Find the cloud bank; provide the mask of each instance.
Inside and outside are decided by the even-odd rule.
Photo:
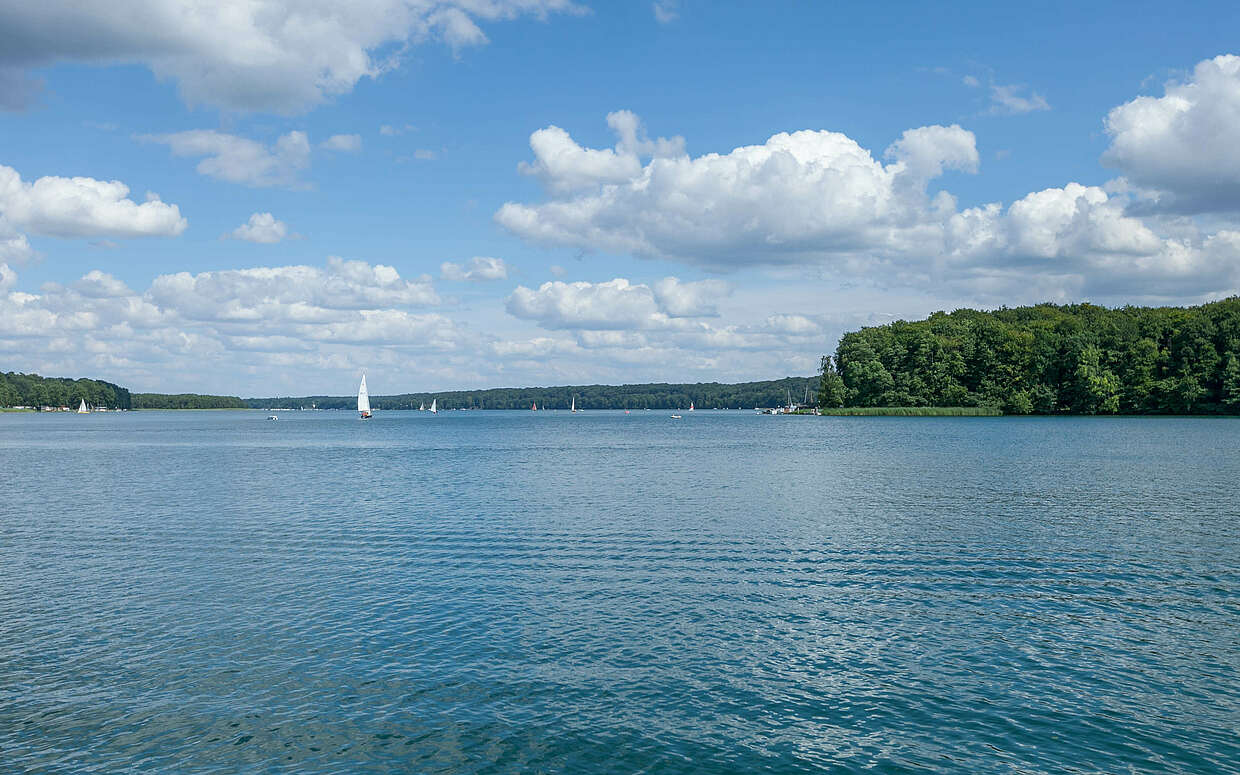
[[[1039,300],[1107,296],[1152,301],[1192,301],[1240,292],[1240,258],[1233,248],[1238,230],[1141,218],[1150,195],[1122,181],[1105,187],[1072,183],[1027,194],[1006,206],[998,201],[961,209],[946,190],[935,190],[934,183],[949,171],[977,173],[980,163],[974,134],[956,125],[908,129],[885,150],[881,159],[844,134],[820,130],[777,133],[761,144],[693,157],[683,151],[684,142],[628,140],[610,114],[609,121],[621,140],[611,149],[580,147],[565,130],[550,126],[530,136],[534,159],[520,169],[542,179],[547,196],[541,203],[506,202],[495,214],[496,223],[535,244],[672,261],[727,272],[756,267],[812,269],[827,276],[892,288],[934,287],[981,300]],[[1215,209],[1240,203],[1240,166],[1225,134],[1210,134],[1240,102],[1240,58],[1223,58],[1199,64],[1194,80],[1163,99],[1142,98],[1112,111],[1107,124],[1115,139],[1107,157],[1141,182],[1159,186],[1178,202],[1209,193]],[[1200,158],[1193,157],[1183,136],[1196,139]],[[620,126],[641,127],[635,117]],[[1201,159],[1215,159],[1212,173]]]

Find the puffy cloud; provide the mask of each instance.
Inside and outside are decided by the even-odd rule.
[[[287,225],[283,222],[278,220],[269,212],[251,214],[247,223],[239,226],[231,232],[230,236],[234,239],[257,243],[268,244],[278,243],[288,236]]]
[[[673,317],[697,317],[718,315],[716,305],[719,299],[729,294],[731,290],[727,283],[720,280],[707,280],[692,282],[683,282],[674,277],[667,277],[652,284],[651,288],[662,311]]]
[[[306,133],[299,131],[292,131],[280,137],[271,148],[253,140],[212,130],[190,130],[171,134],[142,136],[138,139],[167,145],[174,155],[185,157],[205,157],[196,166],[198,173],[217,179],[253,187],[292,186],[297,185],[297,173],[309,165],[310,146]]]
[[[948,277],[958,288],[970,288],[976,294],[1032,300],[1098,296],[1156,301],[1195,301],[1222,293],[1240,292],[1240,252],[1226,231],[1210,235],[1192,231],[1178,236],[1161,236],[1142,219],[1128,215],[1129,199],[1111,195],[1100,188],[1071,183],[1063,187],[1034,192],[1011,204],[1005,212],[997,203],[968,209],[952,216],[947,223],[944,258],[939,267],[950,269]]]
[[[120,298],[132,295],[133,291],[124,283],[113,276],[98,270],[92,270],[75,283],[73,288],[83,296],[90,298]]]
[[[617,111],[607,115],[607,122],[619,139],[615,148],[601,149],[584,148],[574,141],[566,131],[554,125],[534,132],[529,139],[535,158],[533,163],[521,163],[518,168],[522,173],[539,177],[552,192],[562,193],[609,183],[622,183],[641,175],[643,156],[674,156],[683,153],[683,142],[681,138],[649,140],[635,114],[628,111]]]
[[[929,183],[947,170],[977,172],[980,163],[973,134],[958,126],[929,126],[906,131],[884,151],[885,165],[847,136],[822,130],[777,134],[762,145],[740,147],[726,154],[653,157],[627,180],[617,182],[567,164],[565,170],[540,162],[551,198],[540,204],[506,203],[496,214],[497,222],[532,242],[674,260],[728,270],[764,265],[808,268],[823,275],[890,288],[919,288],[931,284],[979,301],[1097,296],[1134,293],[1150,301],[1192,301],[1237,287],[1238,255],[1226,253],[1227,242],[1191,223],[1146,222],[1133,213],[1142,193],[1115,184],[1107,189],[1074,183],[1029,194],[1006,207],[996,202],[960,210],[948,191],[929,192]],[[621,141],[610,158],[626,157]]]
[[[139,204],[128,198],[130,189],[120,181],[103,181],[86,177],[68,178],[49,176],[25,183],[14,168],[0,165],[0,251],[0,255],[18,256],[30,252],[24,237],[11,230],[15,227],[46,236],[69,238],[108,236],[119,237],[174,236],[181,234],[188,224],[176,205],[164,203],[155,194],[148,194],[145,202]]]
[[[615,149],[585,150],[554,126],[530,137],[537,161],[524,168],[543,177],[554,198],[542,204],[506,203],[495,215],[497,222],[523,238],[540,243],[675,259],[713,267],[804,263],[808,257],[908,250],[925,242],[925,231],[935,229],[939,210],[955,206],[949,197],[926,202],[925,183],[945,168],[976,170],[977,156],[973,134],[956,126],[912,129],[887,150],[894,162],[886,167],[853,140],[840,133],[808,130],[774,135],[763,145],[739,147],[727,154],[707,154],[696,158],[670,153],[684,142],[657,141],[644,147],[653,156],[643,166],[625,135]],[[626,121],[611,114],[613,128],[626,128]],[[640,135],[631,142],[642,147]]]
[[[63,61],[100,64],[139,63],[149,67],[158,78],[175,80],[185,102],[243,111],[299,112],[351,90],[362,77],[375,77],[399,63],[393,52],[405,45],[438,39],[455,48],[487,42],[477,23],[581,10],[569,0],[341,0],[332,3],[226,0],[203,4],[194,0],[120,0],[108,3],[84,4],[67,0],[50,0],[36,4],[16,3],[0,5],[0,83],[25,84],[23,70]],[[20,104],[21,91],[9,88],[9,103]]]
[[[441,278],[450,281],[467,281],[480,282],[507,279],[510,267],[503,259],[491,257],[473,257],[464,265],[451,262],[445,262],[441,264]]]
[[[328,150],[347,152],[356,152],[360,150],[362,145],[362,137],[358,134],[337,134],[331,136],[325,141],[320,146]]]
[[[172,308],[188,319],[228,322],[274,320],[315,323],[333,320],[335,311],[435,305],[441,301],[428,279],[404,280],[393,267],[331,257],[325,269],[307,266],[262,267],[191,274],[187,272],[158,276],[152,284],[147,296],[162,307]]]
[[[252,394],[257,385],[279,384],[285,394],[295,387],[307,391],[306,375],[328,379],[360,362],[385,367],[392,376],[407,368],[412,357],[439,358],[463,348],[481,349],[458,323],[441,314],[407,309],[438,301],[426,280],[404,281],[393,268],[333,258],[325,267],[266,267],[157,276],[145,292],[134,291],[114,276],[95,270],[67,286],[48,282],[37,294],[18,292],[16,272],[0,263],[0,357],[44,373],[83,373],[112,378],[137,389],[202,390]]]
[[[1141,96],[1111,110],[1104,121],[1112,143],[1103,155],[1103,162],[1122,171],[1134,184],[1156,190],[1148,208],[1192,213],[1240,209],[1240,155],[1236,151],[1236,140],[1240,119],[1240,56],[1223,55],[1197,63],[1188,81],[1167,83],[1162,97]]]
[[[0,211],[0,263],[7,262],[22,264],[29,262],[34,258],[35,254],[29,243],[28,239],[25,235],[14,229]]]
[[[930,126],[907,130],[885,151],[885,157],[897,160],[912,179],[921,184],[942,174],[945,169],[953,169],[973,173],[978,172],[979,160],[974,134],[956,125],[946,126]]]
[[[716,315],[715,302],[729,290],[723,282],[712,280],[686,283],[670,277],[651,285],[635,284],[623,278],[597,283],[556,281],[544,283],[536,290],[519,285],[507,299],[507,310],[515,317],[537,321],[544,328],[607,330],[685,328],[677,319]]]

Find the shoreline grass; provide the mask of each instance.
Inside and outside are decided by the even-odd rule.
[[[1003,416],[1002,410],[992,407],[845,407],[841,408],[823,409],[819,412],[825,416],[902,416],[953,417],[994,417]]]

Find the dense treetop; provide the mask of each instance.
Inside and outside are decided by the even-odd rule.
[[[820,398],[822,406],[993,406],[1009,413],[1240,414],[1240,296],[1224,300],[1189,308],[1107,308],[1086,304],[1060,306],[1049,304],[984,312],[970,309],[936,313],[923,321],[901,321],[848,333],[841,340],[834,356],[824,357]]]
[[[55,407],[68,406],[75,409],[83,399],[89,406],[113,409],[131,409],[131,396],[128,390],[112,383],[89,379],[45,378],[35,374],[0,373],[0,407],[24,406],[35,407]]]
[[[132,400],[134,409],[243,409],[248,407],[239,397],[192,394],[171,394],[133,393]]]

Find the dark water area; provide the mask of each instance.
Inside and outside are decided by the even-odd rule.
[[[1240,772],[1240,420],[1195,418],[811,418],[702,410],[673,421],[666,412],[381,412],[365,423],[349,412],[244,412],[0,415],[0,773],[441,773],[954,772],[987,773]]]

